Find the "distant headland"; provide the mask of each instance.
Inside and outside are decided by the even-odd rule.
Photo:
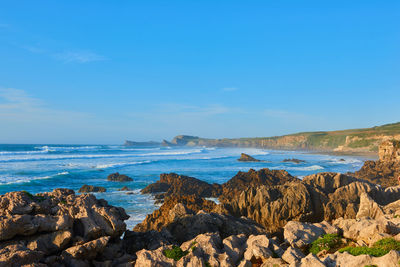
[[[387,140],[400,140],[400,122],[368,128],[332,131],[304,132],[280,136],[268,137],[211,139],[194,136],[184,135],[179,135],[175,137],[170,141],[164,140],[161,142],[143,142],[125,141],[126,146],[208,146],[219,147],[249,147],[271,149],[294,150],[304,150],[328,152],[343,154],[355,154],[372,153],[376,154],[379,144]]]

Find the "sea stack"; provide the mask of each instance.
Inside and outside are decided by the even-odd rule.
[[[239,161],[246,162],[260,162],[260,160],[256,159],[253,157],[247,154],[243,153],[241,153],[241,157],[237,160]]]

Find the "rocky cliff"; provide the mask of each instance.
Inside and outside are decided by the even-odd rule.
[[[228,147],[253,147],[275,149],[308,150],[327,151],[341,153],[360,153],[377,152],[379,144],[387,140],[400,140],[400,122],[398,123],[388,124],[371,128],[333,131],[308,132],[272,137],[247,138],[229,139],[209,139],[193,136],[181,135],[177,136],[170,142],[165,143],[170,146],[205,146]]]

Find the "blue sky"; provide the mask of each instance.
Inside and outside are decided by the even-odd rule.
[[[0,17],[0,143],[122,143],[125,139],[140,140],[159,140],[181,134],[188,134],[206,137],[245,137],[278,135],[302,131],[327,130],[366,127],[400,121],[400,1],[150,1],[98,1],[1,1]]]

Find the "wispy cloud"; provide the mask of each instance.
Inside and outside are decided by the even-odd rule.
[[[88,117],[90,115],[72,111],[68,111],[50,108],[42,100],[31,96],[23,90],[11,88],[0,88],[0,122],[5,121],[17,123],[28,122],[32,123],[35,122],[59,122],[64,120],[69,121],[79,118]]]
[[[240,89],[236,87],[226,87],[221,89],[223,90],[221,91],[229,92],[236,91]]]
[[[105,60],[107,59],[103,56],[90,51],[65,51],[63,52],[54,54],[54,58],[58,60],[60,60],[66,63],[86,63]]]

